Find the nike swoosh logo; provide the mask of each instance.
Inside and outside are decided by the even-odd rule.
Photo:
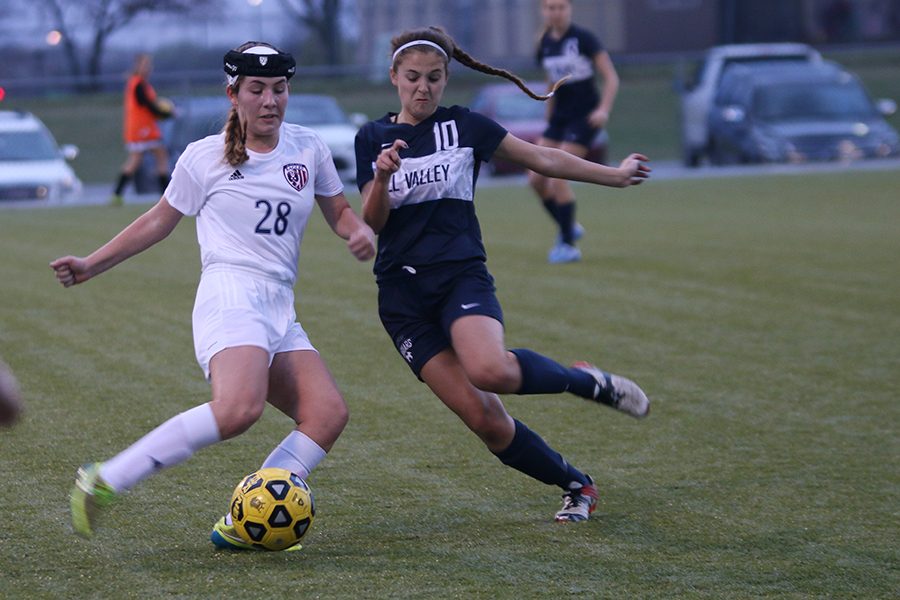
[[[460,307],[464,310],[469,310],[475,307],[480,306],[480,303],[475,303],[461,304]]]

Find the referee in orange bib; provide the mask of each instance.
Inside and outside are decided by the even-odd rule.
[[[132,72],[125,86],[124,101],[124,140],[128,156],[122,167],[110,203],[117,206],[123,204],[123,191],[141,164],[142,156],[145,152],[151,152],[155,159],[160,194],[165,191],[169,180],[168,156],[157,121],[171,116],[173,109],[170,102],[159,98],[147,79],[152,69],[152,58],[147,54],[138,54]]]

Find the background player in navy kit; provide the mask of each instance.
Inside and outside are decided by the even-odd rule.
[[[406,32],[392,40],[393,55],[390,76],[400,98],[401,109],[363,127],[356,138],[358,181],[363,199],[363,217],[379,235],[375,272],[379,288],[379,312],[383,325],[414,373],[471,429],[502,462],[544,483],[557,485],[565,491],[563,508],[555,514],[558,521],[585,521],[596,504],[597,492],[592,479],[568,463],[527,427],[507,413],[497,393],[531,394],[568,392],[618,408],[634,417],[645,417],[650,407],[646,396],[634,382],[580,362],[569,369],[529,349],[505,350],[501,310],[490,275],[485,266],[485,251],[474,209],[474,190],[480,163],[494,155],[544,174],[618,187],[637,184],[649,175],[642,155],[630,155],[617,169],[591,163],[560,150],[533,145],[511,135],[492,120],[459,106],[439,107],[448,78],[449,56],[476,70],[505,77],[528,89],[513,74],[478,63],[457,47],[452,39],[438,28]]]
[[[296,319],[293,291],[302,236],[316,202],[328,223],[358,260],[368,260],[375,255],[374,235],[347,203],[328,148],[313,130],[282,122],[288,99],[288,79],[295,73],[295,59],[267,44],[251,41],[224,55],[224,64],[232,108],[224,131],[190,144],[174,168],[173,178],[159,202],[109,242],[85,258],[65,256],[50,263],[59,281],[66,287],[85,282],[167,237],[184,215],[195,215],[203,269],[192,316],[196,357],[212,387],[212,401],[175,416],[105,463],[94,463],[81,468],[71,495],[73,527],[85,537],[93,533],[95,511],[158,470],[180,463],[204,447],[244,432],[260,417],[267,401],[293,419],[297,427],[273,450],[262,466],[284,468],[305,478],[337,440],[348,419],[348,409],[328,369]],[[218,547],[251,548],[236,536],[232,525],[223,518],[215,525],[211,538]]]
[[[550,83],[566,78],[549,103],[547,128],[537,143],[544,146],[561,149],[579,157],[585,157],[597,132],[607,124],[619,88],[619,78],[607,51],[591,32],[572,23],[572,8],[570,0],[540,0],[545,29],[539,43],[537,57],[547,74]],[[547,257],[551,264],[580,261],[581,251],[574,245],[584,231],[575,219],[576,205],[572,188],[567,180],[549,177],[533,171],[529,173],[529,183],[538,195],[547,211],[559,226],[557,241]],[[598,94],[595,73],[599,73],[603,81],[602,96]]]

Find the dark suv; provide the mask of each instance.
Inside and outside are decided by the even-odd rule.
[[[900,137],[883,117],[896,111],[896,102],[883,99],[874,104],[856,77],[833,62],[815,63],[759,63],[751,65],[733,65],[724,73],[709,116],[710,158],[716,164],[763,162],[797,162],[859,159],[895,156],[900,152]]]

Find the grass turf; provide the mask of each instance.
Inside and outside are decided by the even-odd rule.
[[[271,408],[251,430],[147,481],[106,512],[94,541],[72,536],[67,515],[67,491],[79,463],[110,456],[170,416],[205,400],[209,392],[193,359],[189,316],[199,268],[192,223],[186,219],[165,242],[84,286],[58,288],[46,263],[64,253],[86,254],[125,226],[143,207],[0,210],[0,353],[20,377],[29,413],[15,429],[0,431],[5,522],[0,529],[0,595],[11,597],[274,597],[295,592],[311,598],[384,597],[526,598],[571,595],[617,598],[896,597],[898,593],[898,408],[900,337],[900,206],[896,197],[900,173],[887,172],[699,181],[662,181],[625,191],[579,187],[579,219],[586,229],[583,263],[550,267],[544,259],[554,233],[529,191],[519,187],[483,189],[477,205],[512,347],[527,346],[565,362],[584,358],[637,379],[655,402],[650,417],[642,423],[568,396],[505,397],[507,408],[600,482],[601,504],[590,523],[568,527],[551,523],[559,492],[503,467],[407,370],[378,324],[369,265],[356,264],[317,217],[304,242],[298,298],[299,317],[331,367],[351,407],[351,423],[330,456],[310,478],[320,512],[301,553],[221,553],[205,539],[239,478],[256,467],[291,425]]]

